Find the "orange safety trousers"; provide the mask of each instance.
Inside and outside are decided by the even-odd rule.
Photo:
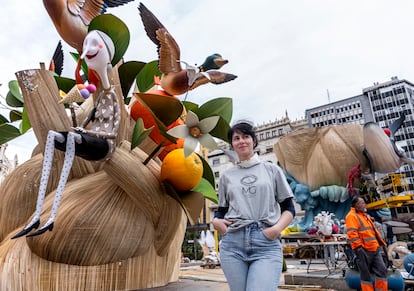
[[[387,279],[385,278],[378,278],[378,276],[375,280],[375,290],[372,282],[362,281],[361,279],[361,290],[364,291],[388,291],[388,286]]]

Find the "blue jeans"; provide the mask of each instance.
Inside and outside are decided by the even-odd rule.
[[[223,236],[220,247],[220,257],[221,265],[231,291],[276,291],[282,271],[283,258],[280,240],[269,240],[263,233],[264,227],[258,223],[254,223],[235,232],[228,232]]]

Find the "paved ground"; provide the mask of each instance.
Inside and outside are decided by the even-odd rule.
[[[187,279],[180,279],[178,282],[171,283],[166,286],[157,288],[143,289],[149,291],[171,291],[175,290],[186,291],[228,291],[230,290],[227,283],[216,282],[199,280]]]
[[[174,290],[187,291],[229,291],[229,288],[221,268],[218,267],[214,269],[204,269],[199,266],[189,266],[187,267],[182,267],[180,271],[179,281],[171,283],[166,286],[155,288],[144,289],[147,291],[170,291]],[[284,284],[284,274],[306,273],[307,265],[302,263],[298,260],[287,260],[288,271],[282,274],[280,285],[282,288]],[[317,271],[326,270],[323,264],[312,264],[310,271]],[[292,290],[291,288],[287,289],[280,288],[277,290]]]

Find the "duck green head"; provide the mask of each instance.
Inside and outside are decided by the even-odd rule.
[[[217,53],[216,53],[207,57],[204,62],[199,68],[200,68],[200,71],[216,70],[221,68],[221,67],[229,62],[227,61],[229,60],[223,59],[221,55]]]

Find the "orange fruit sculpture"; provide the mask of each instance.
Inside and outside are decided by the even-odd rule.
[[[166,155],[162,163],[161,168],[161,180],[169,182],[177,191],[188,191],[192,189],[197,186],[200,181],[202,177],[203,171],[203,165],[201,160],[199,156],[193,152],[189,156],[185,157],[183,148],[173,150]]]
[[[159,158],[163,161],[166,155],[173,150],[181,148],[185,147],[184,146],[184,142],[186,141],[182,138],[177,138],[176,141],[176,143],[172,143],[168,145],[166,145],[158,155]]]

